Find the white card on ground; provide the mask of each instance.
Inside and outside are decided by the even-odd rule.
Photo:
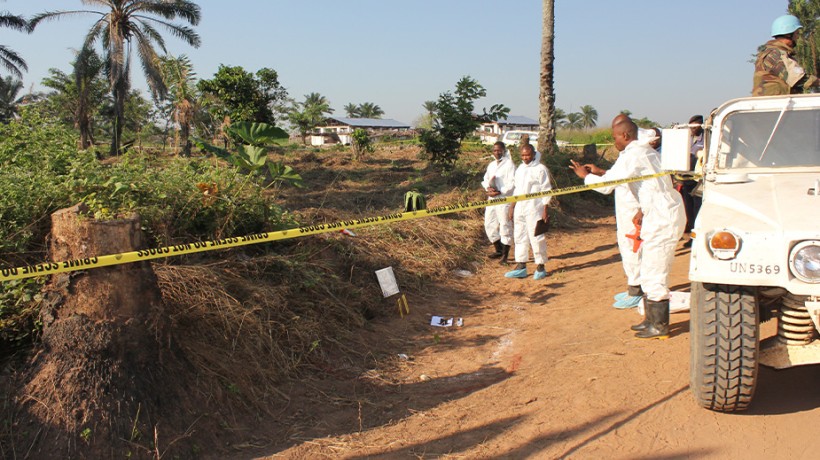
[[[376,275],[385,298],[400,293],[395,276],[391,267],[387,267],[376,271]]]
[[[453,324],[453,318],[451,317],[434,316],[431,317],[431,325],[439,327],[451,327]]]

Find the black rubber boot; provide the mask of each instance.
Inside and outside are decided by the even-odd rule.
[[[500,240],[498,240],[494,242],[493,243],[495,250],[495,252],[488,255],[489,258],[499,258],[503,256],[503,246]]]
[[[508,245],[502,244],[502,253],[501,257],[499,261],[499,264],[503,265],[507,264],[510,250],[512,246]]]
[[[631,326],[631,330],[636,331],[642,331],[646,329],[650,323],[648,317],[648,313],[646,307],[647,303],[647,299],[645,295],[643,295],[644,309],[644,318],[642,322],[638,324]],[[632,290],[633,286],[629,286],[629,293],[634,292]],[[635,295],[642,295],[642,290],[640,294]],[[640,290],[640,286],[638,286],[638,290]]]
[[[665,339],[669,337],[669,300],[657,301],[652,301],[645,298],[645,309],[649,323],[645,329],[637,332],[634,336],[644,339]]]
[[[643,296],[644,294],[640,285],[633,286],[629,285],[627,291],[629,296]]]

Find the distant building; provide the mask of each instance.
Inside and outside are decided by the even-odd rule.
[[[340,143],[344,145],[349,145],[352,141],[352,133],[357,129],[365,129],[373,137],[395,136],[400,138],[413,136],[414,132],[410,125],[391,119],[354,118],[340,117],[328,117],[322,125],[314,129],[310,136],[310,142],[312,146],[317,146]]]
[[[532,119],[522,116],[509,116],[505,119],[499,120],[494,122],[482,123],[478,130],[478,134],[481,139],[482,143],[488,144],[492,144],[501,139],[502,135],[506,132],[515,130],[526,131],[539,131],[539,123]]]

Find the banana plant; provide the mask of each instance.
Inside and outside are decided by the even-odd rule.
[[[241,141],[236,143],[236,153],[231,152],[198,139],[196,143],[199,148],[224,160],[249,176],[270,174],[270,184],[278,182],[286,182],[297,187],[301,187],[302,178],[290,167],[281,162],[270,161],[268,157],[269,145],[279,140],[288,138],[288,134],[280,128],[264,123],[238,122],[229,127],[227,131],[230,136]]]

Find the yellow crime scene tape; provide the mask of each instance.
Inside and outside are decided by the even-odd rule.
[[[651,179],[678,173],[673,170],[650,175],[604,182],[588,185],[581,185],[535,193],[508,197],[492,200],[482,200],[458,203],[452,205],[432,207],[425,210],[406,212],[306,226],[285,230],[190,243],[122,253],[98,256],[62,262],[47,262],[29,266],[0,269],[0,281],[8,281],[137,262],[262,243],[303,237],[307,236],[373,226],[459,212],[544,197],[565,195],[595,189]]]

